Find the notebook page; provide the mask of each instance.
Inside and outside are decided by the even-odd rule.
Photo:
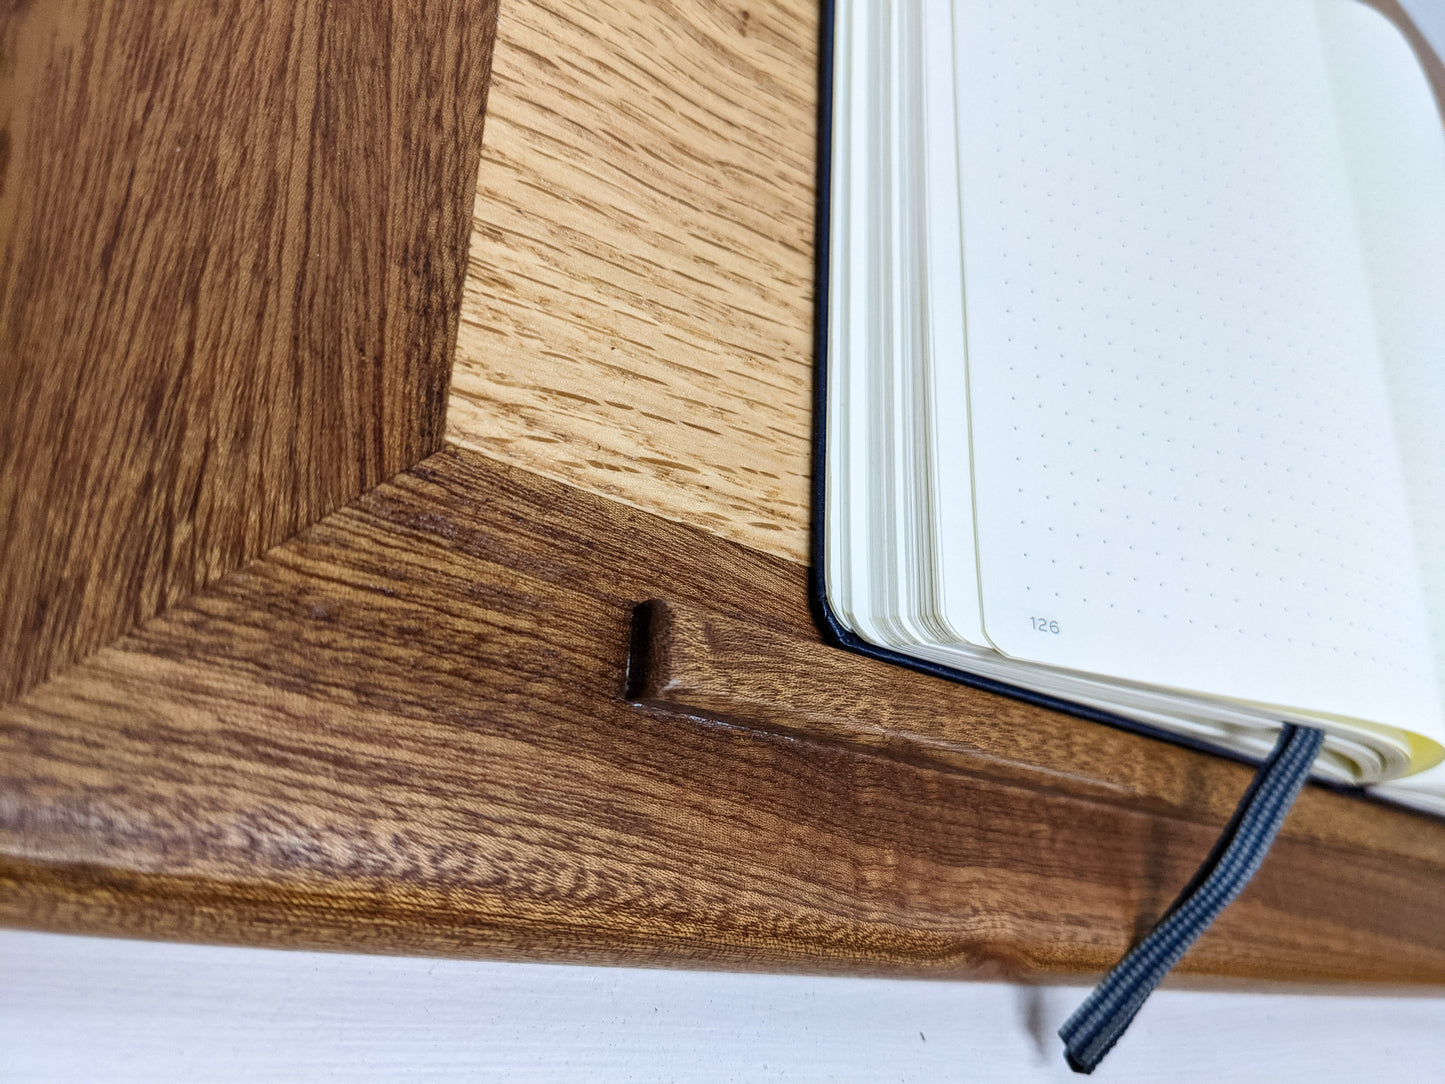
[[[1204,6],[966,0],[958,5],[963,239],[976,510],[985,630],[994,646],[1013,657],[1171,687],[1438,730],[1440,709],[1417,565],[1318,22],[1308,0],[1228,0]]]
[[[888,546],[878,548],[873,580],[881,589],[875,605],[890,639],[907,643],[928,637],[915,619],[922,608],[920,596],[930,543],[924,477],[918,463],[924,425],[922,383],[917,359],[923,354],[927,330],[927,308],[923,294],[925,187],[920,166],[923,153],[923,88],[919,60],[922,50],[922,20],[919,5],[882,5],[889,17],[891,128],[887,160],[890,216],[888,238],[890,338],[877,366],[880,382],[886,386],[886,415],[873,435],[877,501],[890,515],[882,526]]]
[[[829,359],[827,405],[825,571],[829,601],[846,623],[861,630],[858,615],[868,592],[868,513],[865,370],[861,357],[872,340],[874,298],[870,292],[869,227],[873,218],[868,177],[875,154],[877,119],[870,90],[874,79],[872,33],[855,33],[853,20],[839,20],[835,70],[832,207],[840,228],[833,230],[830,249]],[[871,0],[856,0],[855,5],[872,18]]]
[[[924,170],[928,227],[923,238],[926,254],[927,349],[923,357],[929,428],[927,496],[932,508],[933,565],[936,578],[933,603],[941,623],[942,640],[959,639],[978,645],[986,644],[980,610],[976,566],[965,354],[962,245],[959,203],[958,130],[954,60],[953,0],[924,0],[923,4]]]
[[[892,448],[899,389],[896,359],[900,336],[907,332],[898,269],[898,237],[903,210],[899,186],[900,170],[894,150],[901,133],[900,75],[897,64],[902,26],[886,4],[875,4],[868,15],[874,31],[865,38],[876,66],[871,95],[862,99],[868,110],[874,151],[866,179],[868,205],[867,246],[860,254],[867,260],[869,321],[864,379],[859,394],[864,407],[867,430],[864,463],[867,473],[869,584],[866,611],[876,619],[897,611],[896,576],[878,573],[897,568],[902,504],[900,488],[896,483],[896,457],[882,450]],[[869,632],[891,640],[896,634],[895,624],[882,619]]]
[[[1364,258],[1398,450],[1404,476],[1440,680],[1445,685],[1445,203],[1445,122],[1426,78],[1406,39],[1380,13],[1354,0],[1319,0],[1318,12],[1352,184],[1359,239]]]
[[[962,296],[950,0],[899,6],[856,0],[840,10],[836,31],[834,162],[829,334],[826,561],[829,599],[850,626],[875,642],[897,645],[959,641],[964,636],[983,643],[974,562],[963,365]],[[948,568],[936,552],[956,538],[966,551],[965,564]],[[954,449],[940,473],[938,444]],[[934,412],[942,400],[949,416],[941,426]],[[962,613],[962,627],[939,617]],[[933,353],[948,364],[929,366]],[[932,393],[935,380],[943,386],[943,396]]]

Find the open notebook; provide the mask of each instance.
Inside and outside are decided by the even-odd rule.
[[[846,643],[1087,714],[1123,719],[1256,759],[1268,751],[1283,720],[1328,731],[1317,773],[1445,814],[1445,706],[1445,123],[1421,62],[1393,22],[1357,0],[1218,0],[1205,6],[1124,0],[836,0],[833,19],[821,532],[825,608]]]

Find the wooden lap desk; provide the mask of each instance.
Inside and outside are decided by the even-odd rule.
[[[806,602],[818,13],[810,2],[572,4],[503,0],[493,56],[489,0],[403,3],[388,17],[311,1],[182,18],[183,5],[40,4],[0,18],[0,113],[9,165],[0,165],[0,512],[0,923],[53,931],[358,951],[725,968],[1080,981],[1105,970],[1155,920],[1207,851],[1250,776],[1246,767],[841,653],[822,644]],[[1436,986],[1445,981],[1445,823],[1309,787],[1259,877],[1183,961],[1179,982]]]

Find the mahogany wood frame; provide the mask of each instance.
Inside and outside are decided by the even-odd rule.
[[[155,89],[120,61],[150,56],[149,78],[229,63],[223,26],[181,31],[159,6],[151,24],[127,28],[98,0],[87,24],[54,23],[43,5],[8,16],[0,41],[50,61],[13,69],[8,169],[0,183],[5,398],[0,491],[44,523],[7,522],[4,612],[27,615],[1,645],[10,701],[0,712],[0,922],[34,929],[365,951],[1036,980],[1091,978],[1152,923],[1212,841],[1249,772],[1239,765],[826,649],[808,617],[802,566],[456,448],[438,449],[447,353],[451,341],[495,7],[403,2],[401,23],[320,25],[319,3],[253,30],[275,61],[268,86],[283,96],[321,85],[311,123],[261,133],[256,155],[314,156],[318,169],[338,167],[375,127],[377,101],[391,102],[395,153],[358,194],[328,189],[305,205],[319,220],[305,243],[235,230],[198,242],[220,205],[267,207],[267,193],[314,190],[319,172],[282,182],[252,159],[216,168],[216,189],[174,191],[154,159],[174,131],[226,130],[235,117],[204,122],[205,94],[175,95],[159,131],[100,124],[78,141],[75,200],[152,200],[141,223],[111,217],[116,242],[51,229],[38,203],[72,123],[38,105],[41,91],[113,62],[122,103]],[[1445,823],[1310,787],[1257,880],[1184,961],[1183,982],[1441,986],[1445,975]],[[112,367],[70,343],[65,284],[93,271],[102,258],[93,318],[127,317],[91,344],[130,342]],[[159,252],[187,305],[116,305],[110,275],[143,289]],[[360,56],[400,73],[428,42],[442,50],[424,78],[348,83]],[[326,226],[330,206],[374,206],[377,252]],[[268,330],[280,304],[312,338],[235,332],[233,317]],[[379,274],[389,283],[383,326],[353,292]],[[253,278],[269,254],[292,275],[270,295]],[[269,395],[279,373],[315,399]],[[196,269],[218,259],[231,271],[219,286]],[[98,91],[77,83],[76,109]],[[225,413],[240,397],[250,423]]]

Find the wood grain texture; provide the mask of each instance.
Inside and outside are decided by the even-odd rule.
[[[449,439],[541,473],[782,556],[805,560],[808,513],[818,5],[800,0],[696,3],[630,0],[598,8],[538,0],[509,6],[503,11],[448,421]]]
[[[1156,917],[1208,848],[1246,772],[1237,765],[886,667],[887,674],[818,644],[805,610],[802,568],[461,450],[441,453],[0,711],[0,923],[57,930],[393,952],[931,975],[1075,978],[1102,970]],[[1445,983],[1445,824],[1322,791],[1309,792],[1257,879],[1186,959],[1184,982]],[[740,674],[727,709],[631,706],[623,688],[634,603],[665,593],[693,621],[717,666],[777,649],[821,675],[775,706]],[[899,733],[921,733],[941,714],[965,763],[915,759],[775,722],[785,710],[840,707],[817,693],[840,664],[860,710],[878,710],[906,682],[888,723]],[[1008,733],[1025,749],[1077,727],[1079,793],[1061,793],[1057,770],[1008,761]],[[744,628],[760,637],[751,656],[736,641]]]
[[[308,0],[278,4],[40,0],[0,8],[0,703],[440,447],[496,12],[495,0],[403,0],[384,6]]]
[[[800,635],[709,611],[701,606],[649,600],[635,610],[628,673],[628,699],[661,710],[735,721],[740,725],[842,743],[903,760],[1145,811],[1211,823],[1225,823],[1254,773],[1253,768],[1224,760],[1202,773],[1198,754],[1166,742],[1155,742],[1148,756],[1141,756],[1135,734],[912,673],[903,668],[840,650],[822,650],[811,628]],[[1349,821],[1348,844],[1374,854],[1428,862],[1438,859],[1445,832],[1399,832],[1399,820],[1362,813]],[[1290,815],[1291,832],[1334,847],[1346,841],[1325,788],[1308,788]]]
[[[816,106],[817,5],[806,0],[712,0],[704,4],[628,0],[588,11],[555,0],[529,0],[505,11],[497,45],[496,86],[481,174],[448,424],[451,441],[777,555],[804,561],[807,553]],[[1396,0],[1366,0],[1402,28],[1445,104],[1445,67]]]

